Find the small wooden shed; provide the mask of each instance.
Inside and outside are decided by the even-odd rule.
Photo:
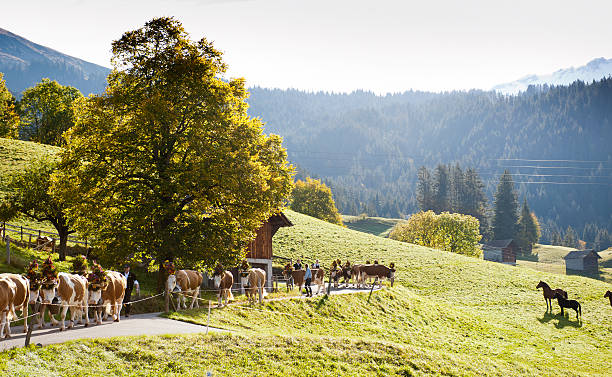
[[[267,287],[272,287],[272,258],[273,254],[272,245],[272,238],[281,227],[289,227],[293,225],[289,219],[281,212],[280,213],[272,216],[258,229],[256,238],[249,243],[246,258],[249,263],[254,267],[262,268],[266,271],[267,279]]]
[[[598,259],[602,259],[601,258],[598,253],[591,249],[585,250],[574,250],[569,253],[564,257],[566,266],[566,272],[577,271],[596,273],[599,271],[599,264]]]
[[[518,244],[512,239],[506,239],[504,240],[495,240],[483,245],[483,256],[485,260],[493,261],[501,263],[516,265],[516,255],[519,250]]]

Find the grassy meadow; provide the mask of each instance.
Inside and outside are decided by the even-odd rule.
[[[402,219],[396,219],[377,217],[359,216],[343,215],[342,218],[345,226],[350,229],[367,233],[383,237],[387,237],[392,229],[398,222],[402,221]]]

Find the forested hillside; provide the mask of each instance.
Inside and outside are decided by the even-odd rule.
[[[464,168],[473,167],[483,177],[488,196],[492,195],[499,176],[507,168],[513,176],[521,197],[526,196],[531,208],[544,222],[551,220],[561,228],[571,225],[580,231],[586,223],[595,223],[610,228],[612,224],[612,148],[609,143],[612,138],[612,78],[589,84],[578,81],[569,86],[534,88],[516,97],[481,91],[457,92],[438,94],[415,92],[380,97],[363,91],[351,94],[307,93],[293,90],[285,91],[254,88],[251,92],[251,114],[261,116],[267,123],[267,131],[282,135],[292,161],[306,171],[325,180],[332,188],[338,208],[345,214],[365,213],[388,217],[398,217],[416,210],[415,192],[418,168],[423,165],[431,168],[440,163],[460,163]]]

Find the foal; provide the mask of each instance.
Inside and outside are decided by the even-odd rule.
[[[611,307],[612,305],[612,293],[611,291],[607,291],[604,296],[604,298],[609,298],[610,302]]]
[[[579,302],[575,300],[568,300],[558,293],[556,293],[554,297],[555,298],[556,298],[561,309],[561,315],[565,315],[564,314],[563,308],[570,308],[576,311],[576,319],[578,319],[580,314],[581,317],[581,306]]]
[[[540,281],[536,287],[536,289],[543,288],[543,294],[546,302],[547,308],[547,310],[551,310],[552,312],[552,299],[555,298],[555,294],[558,293],[566,299],[568,298],[567,292],[561,289],[556,289],[554,290],[550,288],[548,284],[542,281]]]

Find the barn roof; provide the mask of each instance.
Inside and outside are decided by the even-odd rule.
[[[502,240],[495,240],[491,241],[484,245],[486,246],[484,247],[488,246],[492,248],[504,248],[511,244],[514,240],[512,239],[506,239]]]
[[[565,256],[564,259],[581,259],[591,255],[592,254],[598,258],[598,259],[602,259],[601,258],[597,252],[596,252],[592,249],[588,249],[586,250],[576,250],[572,251]]]
[[[289,219],[281,212],[279,212],[279,213],[272,216],[267,220],[271,224],[272,228],[272,236],[274,236],[277,231],[280,227],[288,227],[293,226],[293,225]]]

